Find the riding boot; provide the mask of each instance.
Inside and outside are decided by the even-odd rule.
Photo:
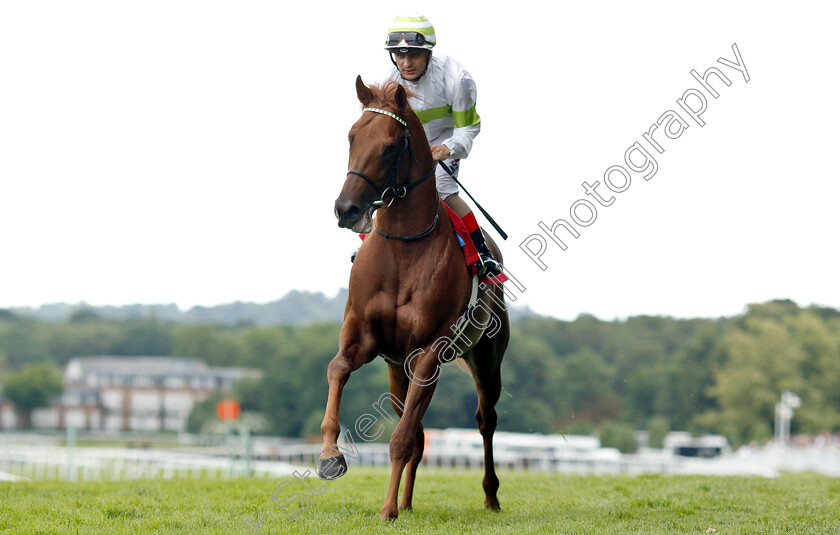
[[[487,276],[495,277],[502,273],[502,266],[497,260],[493,258],[492,254],[488,248],[481,229],[469,233],[479,256],[479,264],[477,273],[480,277]]]

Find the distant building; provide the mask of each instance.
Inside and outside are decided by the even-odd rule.
[[[230,391],[235,381],[247,377],[258,378],[261,372],[248,369],[211,367],[197,359],[162,357],[133,357],[97,356],[73,358],[67,365],[64,375],[65,391],[54,399],[51,407],[34,410],[32,414],[32,428],[51,429],[64,429],[71,425],[80,429],[115,431],[184,431],[193,406],[217,391]],[[0,407],[0,427],[14,427],[6,410]]]
[[[687,457],[713,458],[725,454],[731,453],[731,449],[727,439],[721,435],[708,434],[700,437],[695,437],[687,432],[671,432],[667,434],[664,443],[664,449],[675,455]]]

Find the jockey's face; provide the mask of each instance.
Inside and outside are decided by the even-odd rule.
[[[426,70],[428,61],[429,53],[425,50],[409,49],[407,53],[394,52],[394,59],[403,79],[410,81],[417,81]]]

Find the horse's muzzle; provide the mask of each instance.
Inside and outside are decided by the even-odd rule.
[[[334,211],[335,215],[338,220],[338,226],[345,228],[350,228],[358,219],[361,215],[362,212],[359,206],[348,200],[343,200],[340,198],[336,200]]]
[[[340,198],[335,201],[334,213],[338,221],[338,225],[343,228],[348,228],[358,233],[366,233],[370,231],[372,225],[371,210],[364,210],[358,205],[349,200]]]

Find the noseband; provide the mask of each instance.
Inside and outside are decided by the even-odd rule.
[[[356,175],[367,181],[380,195],[380,199],[372,204],[377,208],[389,208],[396,198],[404,198],[409,191],[435,174],[435,166],[428,172],[415,181],[407,185],[396,185],[403,156],[407,151],[411,154],[409,129],[406,120],[391,112],[377,108],[365,107],[362,112],[374,112],[388,116],[399,122],[403,127],[403,142],[392,171],[385,186],[381,187],[371,178],[359,170],[349,169],[346,173]],[[381,231],[374,224],[373,228],[380,235],[388,239],[393,239],[403,241],[411,241],[423,238],[431,233],[436,226],[439,218],[440,203],[438,203],[437,210],[432,224],[422,233],[411,236],[400,236],[388,234]],[[391,200],[386,207],[384,198],[389,191],[392,195]]]

